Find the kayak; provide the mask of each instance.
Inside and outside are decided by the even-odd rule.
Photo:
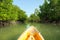
[[[19,40],[44,40],[44,39],[40,32],[33,26],[30,27],[25,31],[21,34],[23,35],[19,35],[21,36],[17,39]]]

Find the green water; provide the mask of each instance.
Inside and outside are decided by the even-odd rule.
[[[0,40],[17,40],[18,38],[22,33],[23,32],[26,30],[29,25],[33,25],[37,28],[44,38],[46,40],[60,40],[60,26],[59,25],[47,24],[35,23],[28,23],[30,24],[26,23],[28,24],[22,24],[7,26],[9,27],[0,28]]]

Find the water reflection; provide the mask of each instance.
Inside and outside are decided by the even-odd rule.
[[[26,29],[30,27],[30,24],[27,24]]]

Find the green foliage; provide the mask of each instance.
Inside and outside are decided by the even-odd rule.
[[[36,8],[34,13],[30,15],[29,20],[31,22],[40,22],[40,19],[38,15],[39,11],[38,8],[37,10]]]
[[[11,8],[12,4],[11,2],[13,1],[9,1],[9,3],[7,0],[3,0],[1,1],[0,2],[0,20],[5,20],[3,21],[8,20],[9,20],[9,15],[7,14],[11,13]],[[10,2],[11,4],[9,4]],[[7,2],[8,2],[8,3],[7,4]],[[9,10],[9,8],[10,8],[10,9]]]
[[[40,11],[36,8],[34,12],[34,14],[31,14],[30,19],[30,21],[35,22],[40,22],[40,19],[38,15]]]
[[[25,13],[25,12],[15,5],[12,4],[13,0],[0,0],[0,20],[3,21],[11,21],[16,20],[14,21],[18,20],[22,20],[25,21],[27,17]]]
[[[30,19],[31,22],[39,22],[40,20],[39,16],[35,15],[36,14],[31,14]]]
[[[47,0],[45,0],[44,4],[41,6],[40,5],[40,9],[41,13],[40,11],[39,16],[41,19],[41,21],[46,22],[53,22],[54,21],[59,22],[60,18],[60,6],[59,2],[60,2],[59,0],[49,0],[49,4]]]
[[[20,10],[18,14],[18,20],[24,22],[27,18],[27,16],[23,10]]]

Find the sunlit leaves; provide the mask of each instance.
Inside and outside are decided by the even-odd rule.
[[[27,16],[26,16],[25,12],[15,5],[12,4],[13,0],[0,0],[0,20],[5,21],[9,20],[7,21],[17,20],[23,20],[24,21],[25,20]]]

